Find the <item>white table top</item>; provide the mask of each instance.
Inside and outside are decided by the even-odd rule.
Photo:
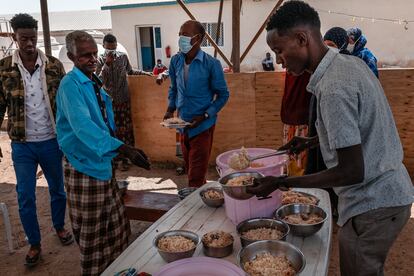
[[[105,271],[102,275],[112,276],[116,273],[124,269],[132,267],[136,268],[138,272],[145,272],[153,274],[166,264],[158,253],[156,248],[152,244],[153,240],[157,234],[165,231],[182,229],[196,232],[200,237],[209,231],[218,230],[222,230],[231,233],[235,239],[233,254],[223,259],[231,262],[237,265],[237,254],[241,247],[237,232],[236,227],[226,216],[224,207],[216,208],[212,208],[205,205],[200,198],[198,190],[183,200],[158,220],[135,240]],[[318,189],[294,189],[305,192],[316,196],[320,199],[319,206],[327,212],[328,218],[321,229],[315,235],[305,238],[289,235],[287,241],[298,247],[303,253],[306,259],[306,264],[305,268],[300,275],[313,275],[318,276],[327,275],[328,270],[330,249],[332,228],[332,220],[329,196],[326,191]],[[203,256],[202,245],[199,245],[195,252],[194,256]],[[220,185],[214,181],[202,186],[202,190],[207,187]]]

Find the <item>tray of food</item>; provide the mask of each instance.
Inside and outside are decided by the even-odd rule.
[[[185,121],[180,118],[176,117],[172,118],[167,119],[160,123],[163,126],[167,128],[176,129],[184,128],[192,124],[190,123]]]

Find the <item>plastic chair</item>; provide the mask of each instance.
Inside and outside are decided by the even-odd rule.
[[[6,235],[7,240],[10,254],[14,252],[12,236],[11,225],[8,211],[7,207],[5,203],[0,203],[0,211],[2,212],[3,216],[3,220],[5,225]]]

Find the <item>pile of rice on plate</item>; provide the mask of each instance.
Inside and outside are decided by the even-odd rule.
[[[283,232],[277,229],[273,228],[261,227],[262,228],[251,229],[242,233],[242,237],[251,240],[278,240],[282,238],[284,234],[283,233]]]
[[[202,241],[204,245],[209,247],[220,248],[225,247],[233,243],[234,239],[232,235],[223,231],[218,230],[216,231],[212,231],[207,233],[203,236]]]
[[[245,270],[248,275],[253,276],[292,276],[297,274],[293,266],[286,256],[274,256],[267,252],[265,253],[260,253],[251,261],[245,262],[243,265]]]
[[[282,219],[286,222],[292,224],[300,224],[298,225],[305,224],[315,224],[320,222],[324,220],[323,219],[320,215],[312,213],[313,214],[295,214],[287,215]]]
[[[176,235],[174,236],[168,236],[160,238],[157,245],[160,250],[168,252],[185,252],[190,250],[197,246],[196,245],[191,239],[182,236]]]
[[[207,189],[203,194],[203,196],[207,199],[217,200],[218,199],[223,199],[224,197],[223,193],[214,189]]]
[[[228,186],[243,186],[252,185],[254,181],[254,177],[247,175],[243,175],[231,179],[225,184]]]

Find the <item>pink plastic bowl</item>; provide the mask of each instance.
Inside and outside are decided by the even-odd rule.
[[[245,200],[237,200],[230,197],[224,193],[225,207],[226,215],[235,225],[247,219],[261,217],[272,217],[274,211],[281,206],[282,196],[282,192],[276,189],[267,199],[259,200],[255,197]],[[254,168],[248,168],[242,171],[255,171],[267,176],[277,176],[281,175],[284,166],[288,160],[288,158],[285,154],[280,156],[275,156],[255,161],[255,162],[264,164],[264,167]],[[232,150],[219,155],[216,159],[216,167],[220,177],[222,177],[235,171],[228,167],[229,158],[234,153],[240,151],[239,150]],[[246,148],[249,155],[253,157],[259,155],[274,152],[275,150],[263,148]]]

